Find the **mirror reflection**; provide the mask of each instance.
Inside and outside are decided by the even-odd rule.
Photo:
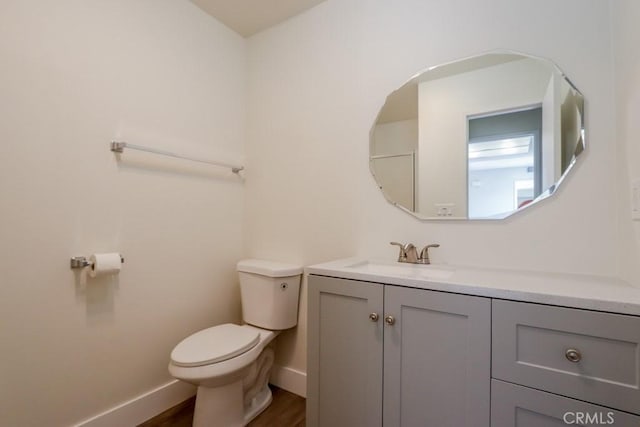
[[[370,141],[370,168],[379,186],[389,201],[422,219],[501,219],[553,194],[584,148],[583,97],[555,65],[548,61],[514,53],[491,53],[432,68],[417,75],[387,97],[372,129]]]

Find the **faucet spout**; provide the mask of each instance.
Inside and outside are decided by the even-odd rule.
[[[399,248],[398,262],[411,263],[417,263],[419,258],[416,247],[411,243],[403,244],[396,242],[390,242],[391,245],[398,246]]]
[[[411,243],[407,243],[404,247],[405,256],[406,258],[404,262],[411,263],[417,263],[418,261],[418,257],[417,248]]]

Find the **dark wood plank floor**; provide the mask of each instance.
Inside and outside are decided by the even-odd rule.
[[[276,387],[270,386],[272,390],[273,398],[271,405],[247,426],[251,427],[305,427],[305,399],[292,393]],[[193,418],[193,413],[195,402],[195,397],[194,397],[137,426],[140,427],[191,427]]]

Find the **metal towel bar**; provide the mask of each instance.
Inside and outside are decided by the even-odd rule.
[[[111,151],[117,153],[123,153],[124,149],[127,148],[176,158],[213,165],[223,167],[230,168],[236,174],[245,169],[244,166],[209,160],[205,160],[187,156],[185,156],[167,151],[146,147],[125,142],[111,141]]]

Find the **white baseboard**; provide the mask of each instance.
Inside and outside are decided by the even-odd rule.
[[[121,404],[113,408],[75,425],[74,427],[102,427],[125,426],[135,426],[165,411],[195,395],[196,391],[196,387],[178,380],[174,380],[161,386],[142,395]]]
[[[306,398],[306,373],[296,370],[292,368],[273,365],[269,383],[278,387],[298,395]]]
[[[195,395],[196,387],[181,381],[173,380],[159,387],[97,415],[72,426],[75,427],[102,427],[125,426],[136,426]],[[273,365],[270,382],[276,386],[300,396],[306,397],[306,373],[287,367]]]

